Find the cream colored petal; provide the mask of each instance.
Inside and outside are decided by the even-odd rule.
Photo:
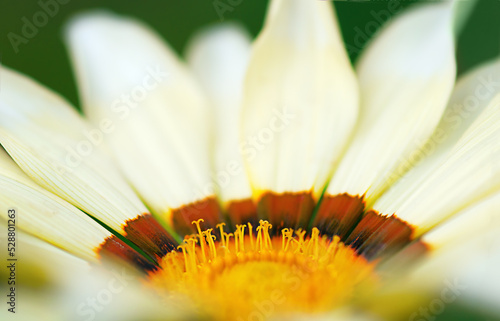
[[[498,193],[481,202],[470,207],[459,213],[455,217],[423,236],[422,240],[431,247],[428,257],[412,271],[410,280],[427,287],[446,286],[448,292],[453,291],[456,300],[460,300],[478,309],[488,310],[500,316],[500,291],[500,278],[498,278],[498,270],[500,266],[500,244],[498,237],[500,230],[500,216],[498,210],[500,203],[500,195]]]
[[[206,29],[195,35],[188,47],[187,59],[190,66],[205,90],[211,102],[211,112],[214,116],[215,144],[214,148],[215,178],[221,199],[225,203],[232,201],[251,198],[252,195],[239,147],[239,136],[243,82],[248,63],[250,51],[250,36],[240,26],[232,24],[225,24]]]
[[[267,12],[264,23],[266,24],[270,23],[271,19],[276,16],[277,12],[279,12],[282,0],[271,0],[268,2],[267,11]]]
[[[422,271],[427,271],[432,267],[434,274],[447,274],[452,272],[456,273],[467,274],[466,269],[471,265],[466,262],[475,261],[480,265],[492,264],[495,259],[500,253],[500,243],[497,236],[500,231],[500,213],[498,209],[500,206],[500,193],[497,192],[481,201],[466,208],[458,213],[452,218],[443,223],[422,236],[421,241],[430,246],[429,258],[417,270],[418,276]],[[490,281],[494,282],[498,278],[492,277]],[[497,260],[497,268],[500,267],[500,261]],[[478,272],[476,266],[475,271]]]
[[[447,107],[434,133],[424,146],[422,153],[412,155],[413,160],[421,161],[413,168],[375,203],[374,207],[384,213],[395,213],[419,187],[423,184],[430,174],[436,171],[465,132],[484,110],[494,96],[500,92],[500,59],[487,63],[473,70],[460,78],[455,87]],[[399,172],[405,172],[402,168]]]
[[[498,270],[500,266],[500,242],[497,237],[500,232],[500,192],[493,195],[461,211],[451,218],[422,236],[420,241],[427,245],[428,250],[420,261],[414,261],[406,265],[404,261],[408,259],[404,251],[391,262],[387,262],[385,267],[398,269],[402,262],[404,268],[398,278],[391,278],[392,286],[399,290],[409,289],[413,292],[422,292],[435,293],[433,297],[444,300],[448,303],[459,301],[472,306],[476,309],[488,309],[499,314],[499,285]],[[425,304],[433,300],[426,300]]]
[[[184,66],[158,35],[145,26],[133,20],[106,13],[96,13],[80,16],[71,21],[67,30],[67,41],[77,73],[78,84],[85,113],[95,125],[107,120],[114,128],[106,133],[105,137],[122,171],[149,207],[170,219],[170,211],[213,194],[213,187],[210,172],[209,150],[211,117],[208,113],[203,95]]]
[[[431,139],[440,144],[438,152],[442,152],[444,145],[446,149],[450,149],[477,118],[495,95],[500,92],[500,58],[495,60],[485,63],[476,68],[459,78],[454,88],[446,109]]]
[[[89,263],[26,233],[18,228],[16,232],[17,261],[12,261],[8,263],[16,263],[16,290],[17,298],[16,315],[6,310],[11,307],[5,304],[5,309],[0,309],[0,320],[7,320],[18,319],[23,320],[44,320],[48,321],[63,320],[61,307],[52,311],[47,308],[47,304],[54,301],[55,292],[65,287],[75,279],[92,271]],[[0,221],[0,244],[7,244],[8,240],[7,229],[7,222],[2,219]],[[6,285],[10,275],[10,270],[5,267],[0,272],[0,278],[6,280]],[[7,251],[0,251],[0,261],[7,262]],[[8,290],[8,286],[2,289]]]
[[[441,3],[422,6],[411,9],[406,13],[390,22],[371,43],[360,59],[357,70],[360,85],[361,101],[360,117],[354,137],[347,152],[332,179],[327,192],[332,195],[346,192],[353,195],[366,195],[367,203],[371,203],[401,175],[400,170],[414,152],[419,150],[433,132],[440,119],[453,87],[456,72],[451,17],[451,3]]]
[[[103,134],[97,129],[86,124],[73,108],[57,95],[44,88],[32,80],[4,67],[2,67],[2,93],[0,97],[0,142],[15,161],[36,183],[104,222],[117,231],[122,231],[124,222],[148,211],[121,177],[107,157],[106,151],[103,147]]]
[[[84,320],[88,319],[99,320],[186,320],[193,320],[187,307],[173,307],[159,298],[141,283],[143,277],[126,268],[119,266],[108,266],[104,269],[99,266],[91,266],[86,262],[48,244],[25,233],[18,231],[18,242],[19,254],[16,270],[16,286],[17,296],[16,319],[6,308],[0,310],[0,320],[7,320],[15,319],[24,320],[44,320],[51,321]],[[0,278],[7,280],[9,276],[2,274],[8,270],[4,268],[0,270]],[[0,233],[0,240],[5,244],[4,233]],[[0,258],[4,262],[4,250],[0,254]],[[4,228],[0,219],[0,228]]]
[[[98,257],[97,249],[111,234],[86,215],[70,204],[56,196],[46,191],[36,184],[27,176],[22,171],[10,158],[4,150],[0,149],[0,216],[4,221],[12,226],[14,230],[18,228],[26,231],[52,244],[84,259],[94,263]]]
[[[22,287],[32,287],[35,289],[42,286],[63,286],[76,272],[81,273],[89,272],[93,266],[88,262],[53,245],[41,239],[27,233],[18,227],[16,230],[16,246],[17,252],[15,258],[22,264],[18,264],[19,272],[19,276],[16,283]],[[0,228],[4,231],[8,231],[8,222],[2,218],[0,221]],[[9,237],[7,233],[1,232],[0,237],[2,244],[7,244]],[[8,258],[7,251],[2,251],[0,257],[5,262]],[[0,274],[1,275],[6,271],[1,271]]]
[[[314,190],[319,194],[327,180],[335,163],[342,152],[356,120],[358,108],[358,90],[354,74],[344,49],[335,18],[330,2],[292,0],[273,3],[265,26],[254,45],[245,84],[243,111],[242,151],[256,197],[266,190],[277,192],[300,192]]]
[[[497,210],[500,208],[500,193],[497,193],[459,212],[451,219],[438,226],[422,236],[422,241],[431,246],[433,250],[438,252],[450,247],[460,246],[462,243],[469,242],[473,239],[482,235],[491,234],[500,231],[500,211]]]
[[[464,288],[462,295],[459,299],[464,305],[493,317],[493,316],[500,317],[500,279],[498,276],[498,271],[500,268],[500,251],[498,246],[494,252],[488,251],[482,255],[471,257],[466,261],[456,262],[457,265],[463,264],[464,269],[452,273],[452,277],[461,280]],[[470,251],[474,251],[474,248],[470,248]]]
[[[444,158],[434,170],[426,174],[424,179],[413,187],[411,191],[397,189],[390,191],[378,202],[374,205],[375,209],[383,213],[392,214],[392,213],[416,226],[416,236],[421,234],[465,208],[482,199],[500,190],[500,126],[500,92],[490,102]]]

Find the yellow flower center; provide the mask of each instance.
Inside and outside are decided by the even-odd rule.
[[[272,225],[265,221],[260,221],[260,225],[254,229],[251,224],[237,226],[234,233],[225,233],[223,223],[217,225],[219,236],[213,235],[213,229],[202,231],[200,221],[192,222],[197,226],[198,234],[186,237],[178,251],[172,251],[161,261],[161,269],[149,275],[149,281],[151,285],[170,300],[178,300],[181,304],[186,298],[200,308],[200,312],[224,320],[264,320],[273,315],[288,312],[323,312],[344,304],[355,298],[359,288],[373,283],[376,279],[374,265],[343,244],[337,236],[331,238],[319,235],[319,230],[314,228],[308,237],[305,231],[283,228],[280,236],[271,236]]]

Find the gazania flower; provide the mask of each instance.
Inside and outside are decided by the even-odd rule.
[[[441,313],[445,303],[453,301],[468,286],[453,277],[474,271],[473,260],[484,264],[480,246],[499,230],[497,209],[500,204],[500,89],[500,61],[489,62],[456,81],[454,38],[457,16],[452,2],[416,6],[389,23],[367,47],[354,71],[346,54],[330,2],[323,1],[272,0],[262,32],[252,45],[246,33],[235,25],[221,25],[204,30],[191,42],[185,65],[151,29],[131,19],[100,12],[77,17],[68,26],[66,38],[75,67],[84,117],[58,95],[25,76],[3,66],[0,99],[0,142],[7,153],[1,153],[0,180],[1,215],[9,222],[17,216],[16,227],[93,264],[111,260],[141,272],[134,277],[142,286],[133,290],[160,298],[156,311],[134,307],[145,318],[153,312],[165,319],[180,306],[193,317],[221,320],[256,320],[320,316],[351,318],[353,311],[374,317],[422,319]],[[418,296],[427,285],[442,286],[444,281],[451,283],[439,302]],[[93,319],[101,310],[79,305],[76,312]],[[496,305],[495,299],[484,285],[484,291],[472,291]]]

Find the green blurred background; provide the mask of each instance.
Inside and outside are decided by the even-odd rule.
[[[17,52],[9,39],[9,33],[22,36],[23,18],[33,22],[33,16],[43,9],[38,0],[0,0],[1,47],[0,51],[2,63],[27,74],[33,77],[61,94],[78,107],[78,100],[75,85],[66,50],[62,41],[63,26],[70,17],[79,12],[95,8],[102,8],[122,14],[133,16],[146,22],[159,32],[181,55],[190,36],[197,30],[207,25],[223,21],[237,21],[245,25],[252,35],[256,35],[262,26],[267,0],[159,0],[135,1],[113,0],[59,0],[58,11],[38,28],[38,33],[26,42],[18,45]],[[458,40],[457,55],[459,74],[482,62],[497,56],[500,52],[500,0],[479,0],[464,31]],[[355,61],[364,45],[395,9],[400,11],[408,6],[420,1],[405,0],[401,1],[388,0],[360,1],[334,1],[345,42],[351,59]],[[472,309],[454,304],[435,320],[488,320],[487,316],[479,314]],[[216,1],[224,4],[240,2],[223,13],[222,20],[214,5]],[[57,0],[40,0],[45,3]]]

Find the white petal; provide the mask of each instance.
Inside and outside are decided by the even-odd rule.
[[[244,167],[243,160],[239,148],[239,136],[243,82],[248,63],[250,52],[250,36],[240,27],[231,23],[209,28],[196,35],[189,45],[187,57],[190,66],[205,90],[212,104],[211,111],[214,115],[215,144],[214,157],[217,187],[219,188],[220,196],[224,203],[251,198],[252,194]]]
[[[483,111],[490,102],[494,96],[500,92],[500,59],[497,59],[484,64],[476,68],[459,78],[454,88],[446,109],[431,139],[440,143],[439,148],[436,152],[442,152],[443,147],[447,149],[451,148]]]
[[[105,137],[121,169],[145,202],[155,212],[162,215],[171,223],[172,216],[170,211],[207,197],[213,194],[210,173],[209,147],[211,118],[208,114],[203,95],[185,68],[174,54],[155,33],[136,21],[104,13],[82,15],[71,22],[68,28],[67,40],[77,72],[77,78],[84,110],[95,125],[105,120],[112,124],[113,128]]]
[[[319,194],[327,180],[334,165],[342,151],[356,119],[358,106],[358,95],[355,77],[344,49],[330,2],[290,0],[273,3],[265,26],[254,46],[245,85],[244,98],[242,150],[256,198],[269,189],[276,193],[314,191]]]
[[[15,314],[23,316],[19,320],[61,321],[71,320],[88,319],[93,315],[96,320],[119,320],[123,321],[142,320],[158,320],[160,314],[162,319],[171,320],[191,320],[194,316],[182,315],[188,313],[188,307],[174,307],[160,298],[142,283],[143,278],[129,269],[115,265],[104,268],[89,264],[50,245],[25,233],[18,231],[19,255],[16,270],[17,275],[16,284],[18,303]],[[0,320],[10,320],[15,319],[7,309],[1,309],[0,314]],[[0,233],[0,241],[6,245],[5,233]],[[0,227],[4,232],[4,227],[0,219]]]
[[[4,67],[2,71],[2,93],[0,100],[2,107],[0,111],[0,142],[22,169],[40,185],[79,207],[119,231],[125,221],[148,211],[134,194],[109,162],[102,147],[102,133],[88,126],[80,116],[63,99],[39,85],[30,79]]]
[[[500,190],[500,126],[500,92],[495,97],[462,136],[446,156],[433,171],[426,174],[419,184],[414,184],[411,190],[402,190],[398,188],[390,191],[374,205],[375,209],[381,212],[390,214],[395,213],[399,217],[409,222],[417,227],[416,235],[419,235],[472,204]]]
[[[450,3],[423,6],[413,9],[392,21],[375,39],[368,47],[357,66],[361,95],[361,116],[353,139],[327,190],[328,194],[334,195],[347,192],[352,195],[366,195],[367,203],[371,203],[389,186],[399,177],[401,166],[431,135],[441,116],[452,89],[455,77],[455,65]]]
[[[497,194],[471,207],[458,214],[454,218],[423,236],[422,240],[430,246],[431,250],[428,257],[412,272],[411,279],[419,283],[426,279],[426,284],[443,285],[443,280],[447,288],[451,286],[460,292],[460,298],[469,304],[481,309],[489,309],[493,312],[500,313],[498,309],[500,302],[500,285],[498,275],[498,270],[500,266],[500,244],[498,237],[500,230],[500,216],[498,210],[500,203],[500,194]]]
[[[413,155],[416,160],[424,158],[375,203],[374,207],[384,213],[395,213],[424,182],[430,173],[436,171],[465,132],[484,110],[494,96],[500,92],[500,60],[496,59],[477,68],[460,78],[455,87],[447,107],[439,124],[428,142],[424,145],[422,153]],[[433,189],[433,193],[438,192]]]
[[[32,286],[33,279],[44,282],[43,285],[48,287],[56,285],[63,286],[77,273],[83,273],[90,272],[92,266],[89,262],[82,259],[50,244],[45,241],[27,233],[22,230],[17,225],[16,234],[16,244],[17,252],[15,258],[23,264],[17,267],[21,269],[20,273],[22,277],[18,278],[18,285],[27,286]],[[3,245],[8,243],[8,233],[0,233],[0,239]],[[4,231],[8,231],[8,222],[2,219],[0,221],[0,228]],[[0,258],[4,259],[3,252]],[[36,283],[35,286],[40,286]]]
[[[433,250],[440,251],[444,250],[449,247],[459,246],[465,242],[469,242],[473,239],[488,234],[500,231],[500,213],[498,209],[500,206],[500,193],[497,193],[473,205],[458,213],[451,219],[438,226],[422,236],[422,241],[431,246]]]
[[[271,19],[276,16],[277,12],[279,12],[281,5],[281,1],[283,0],[270,0],[268,3],[267,12],[266,17],[264,23],[266,24],[270,23]]]
[[[0,215],[4,220],[50,243],[84,259],[93,262],[97,260],[98,254],[96,250],[111,234],[86,215],[70,204],[38,186],[28,177],[19,168],[1,148],[0,150]]]
[[[164,255],[173,245],[167,233],[151,216],[146,208],[124,180],[109,159],[103,144],[104,133],[99,129],[90,127],[71,106],[58,96],[28,78],[6,68],[2,68],[2,93],[0,97],[0,143],[26,174],[39,185],[96,218],[141,247],[147,253],[154,256]]]

